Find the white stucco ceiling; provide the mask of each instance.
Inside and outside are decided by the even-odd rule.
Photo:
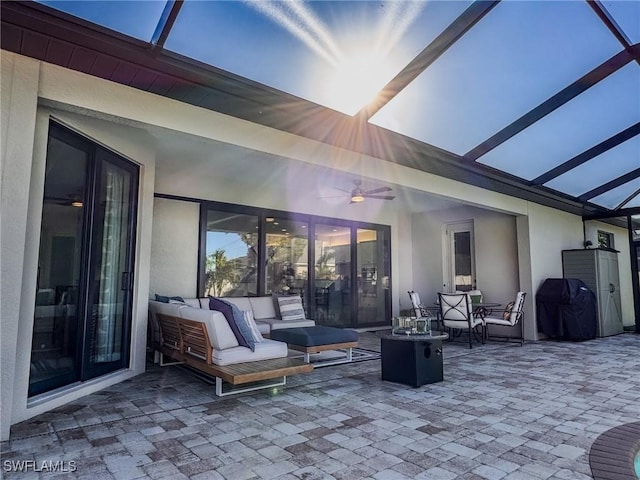
[[[171,131],[163,130],[150,132],[156,140],[157,154],[156,159],[157,175],[169,175],[181,178],[186,175],[201,177],[210,177],[214,183],[233,183],[239,187],[255,185],[256,181],[267,182],[285,189],[293,196],[323,199],[340,203],[348,200],[349,192],[354,186],[354,180],[362,180],[361,188],[367,190],[385,186],[391,187],[393,191],[384,194],[395,195],[394,204],[397,208],[412,212],[425,212],[462,206],[461,202],[403,186],[390,182],[382,182],[354,173],[345,172],[249,149],[239,146]],[[385,200],[367,199],[366,202],[381,202]]]

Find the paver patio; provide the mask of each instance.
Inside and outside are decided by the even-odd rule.
[[[640,420],[640,335],[630,333],[581,343],[543,341],[524,345],[490,343],[470,350],[464,345],[444,344],[445,382],[416,388],[380,381],[380,360],[327,367],[289,378],[287,387],[280,391],[255,393],[224,399],[215,397],[213,387],[198,380],[180,368],[151,366],[145,374],[12,427],[11,440],[2,444],[3,478],[51,478],[132,479],[136,478],[255,479],[492,479],[555,479],[576,480],[592,478],[588,459],[590,447],[599,435],[612,427]],[[9,472],[7,461],[34,460],[37,467],[51,462],[75,462],[76,472]],[[373,334],[362,334],[361,347],[380,348]]]

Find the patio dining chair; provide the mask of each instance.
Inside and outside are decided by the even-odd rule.
[[[412,290],[407,292],[410,298],[413,312],[415,317],[419,318],[423,318],[427,317],[432,318],[432,322],[440,323],[439,312],[434,309],[429,309],[421,302],[419,294]]]
[[[510,302],[500,315],[488,315],[483,318],[484,324],[484,331],[485,339],[502,339],[506,341],[514,340],[519,341],[521,346],[524,344],[524,328],[523,324],[524,314],[524,304],[526,293],[519,291],[514,302]],[[505,335],[493,335],[489,336],[489,325],[505,327],[510,327],[519,326],[520,336],[516,337]]]
[[[469,348],[472,349],[472,335],[478,339],[478,333],[480,336],[480,342],[484,343],[484,325],[481,317],[475,316],[470,298],[466,293],[456,294],[442,293],[438,293],[440,309],[440,316],[443,322],[443,326],[449,334],[450,339],[459,336],[466,331],[469,336]],[[480,332],[477,331],[480,326]]]
[[[466,292],[470,297],[473,304],[475,304],[482,303],[483,299],[483,295],[481,291],[479,290],[471,290],[467,292]]]

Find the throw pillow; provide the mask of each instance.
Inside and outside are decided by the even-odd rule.
[[[247,333],[247,326],[241,311],[234,305],[221,299],[209,296],[209,309],[219,311],[224,315],[240,346],[243,346],[255,350],[255,342],[250,332]],[[240,322],[236,321],[239,317]],[[245,337],[246,334],[250,338]],[[236,312],[234,315],[234,308]],[[242,330],[245,330],[244,334]]]
[[[281,318],[281,314],[279,304],[279,298],[282,297],[286,297],[289,295],[285,295],[280,293],[272,293],[272,298],[276,315],[276,317]]]
[[[178,296],[174,296],[172,297],[168,296],[164,296],[156,294],[155,295],[155,300],[164,303],[168,303],[172,300],[176,302],[184,303],[184,299],[182,297]]]
[[[303,309],[301,297],[297,295],[293,295],[291,296],[284,296],[278,297],[278,301],[280,312],[280,317],[284,320],[306,320],[304,309]]]
[[[511,316],[512,310],[515,304],[515,302],[511,301],[513,302],[508,303],[504,310],[503,315],[503,319],[509,321]]]
[[[251,330],[253,338],[256,343],[263,342],[264,338],[260,332],[254,318],[252,310],[242,311],[245,320]]]

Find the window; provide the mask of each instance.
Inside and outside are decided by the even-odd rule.
[[[229,212],[211,210],[207,211],[206,227],[206,250],[204,284],[204,296],[256,296],[258,292],[258,229],[259,221],[257,216],[240,214]]]
[[[365,223],[220,203],[202,201],[199,296],[258,296],[274,294],[293,294],[301,296],[306,314],[320,325],[331,325],[343,327],[359,327],[387,324],[391,315],[390,286],[390,227]]]
[[[266,216],[264,223],[266,235],[266,286],[265,293],[285,293],[300,295],[305,301],[308,275],[308,222]]]
[[[630,223],[632,231],[632,240],[635,241],[640,241],[640,215],[634,215],[630,217]]]
[[[598,230],[598,248],[602,248],[613,249],[615,248],[614,243],[614,237],[613,233]]]

